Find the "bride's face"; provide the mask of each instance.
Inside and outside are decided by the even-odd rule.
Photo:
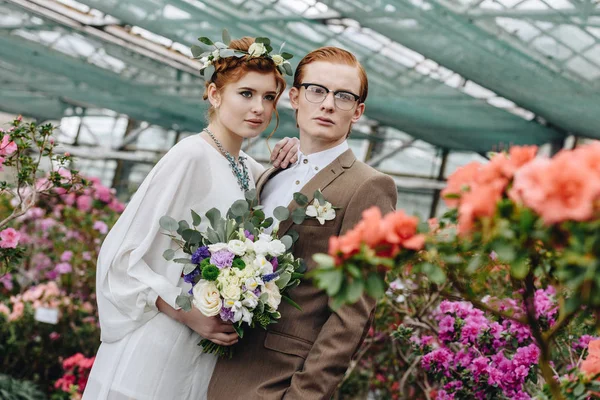
[[[220,124],[233,133],[244,138],[251,138],[260,135],[269,124],[276,105],[277,91],[277,84],[273,73],[263,74],[252,71],[247,73],[238,81],[225,85],[220,93],[215,93],[215,98],[211,100],[213,107],[217,108],[215,116]]]

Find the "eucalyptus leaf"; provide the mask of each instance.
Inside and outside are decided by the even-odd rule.
[[[230,209],[235,216],[243,216],[249,209],[248,202],[245,200],[236,200],[232,205]]]
[[[213,244],[222,242],[219,237],[219,236],[216,231],[210,228],[207,228],[207,230],[206,235],[210,243]]]
[[[223,49],[227,49],[227,45],[223,44],[225,43],[219,42],[214,42],[214,46],[218,49],[220,50]]]
[[[299,234],[295,230],[289,229],[286,234],[292,237],[294,244],[299,238]]]
[[[294,57],[293,56],[293,55],[289,53],[285,52],[284,52],[282,53],[281,54],[282,58],[286,59],[284,60],[288,60]]]
[[[206,79],[204,80],[210,81],[215,71],[215,69],[213,65],[209,65],[202,70],[202,76]]]
[[[190,228],[188,222],[184,220],[180,220],[178,224],[179,226],[177,232],[178,233],[181,235],[181,233],[185,230]]]
[[[270,45],[270,39],[265,37],[259,37],[255,39],[255,43],[261,43],[265,45]]]
[[[227,45],[229,45],[231,42],[231,37],[227,29],[223,29],[222,36],[222,41]]]
[[[192,307],[192,300],[190,296],[184,295],[178,295],[176,299],[176,304],[180,307],[185,311],[191,311]]]
[[[292,213],[292,221],[296,224],[302,224],[302,222],[306,219],[306,215],[305,210],[301,208],[296,208]]]
[[[216,230],[218,228],[219,222],[221,218],[221,214],[219,210],[215,208],[212,208],[205,214],[209,221],[212,228]]]
[[[306,195],[305,195],[300,192],[297,192],[293,194],[293,198],[300,207],[304,207],[308,205],[309,201],[309,200]]]
[[[191,210],[191,213],[193,222],[193,226],[196,227],[201,224],[201,218],[199,214],[198,214],[193,210]]]
[[[168,231],[175,231],[179,228],[179,224],[178,223],[174,218],[167,216],[162,216],[159,221],[159,225],[164,229]]]
[[[185,264],[182,271],[184,275],[187,275],[193,272],[197,267],[197,266],[198,265],[189,263],[190,264]]]
[[[286,246],[286,250],[288,250],[292,247],[293,243],[293,239],[290,236],[286,235],[280,239],[282,243]]]
[[[210,39],[206,37],[201,37],[197,39],[200,41],[200,42],[205,44],[211,46],[214,44],[211,39]]]
[[[226,234],[225,241],[227,241],[228,242],[236,232],[236,228],[237,224],[236,221],[232,220],[228,220],[226,224]]]
[[[234,56],[238,58],[241,58],[247,55],[247,53],[246,52],[238,51],[234,51]]]
[[[249,201],[253,201],[257,199],[257,193],[256,189],[251,189],[245,193],[245,198]]]
[[[172,262],[183,264],[191,264],[191,260],[187,258],[177,258],[172,260],[174,261]]]
[[[201,47],[196,45],[192,45],[190,49],[194,58],[201,58],[203,53],[206,51]]]
[[[324,205],[326,202],[326,201],[323,195],[320,190],[316,190],[314,194],[314,198],[318,200],[320,204],[320,205]]]
[[[183,231],[182,231],[181,235],[183,239],[187,242],[191,244],[197,244],[201,242],[202,238],[202,237],[201,233],[193,229],[187,229]]]
[[[273,214],[276,219],[280,221],[284,221],[288,219],[290,215],[289,211],[287,207],[279,206],[278,207],[274,209]]]
[[[272,217],[268,217],[270,218],[265,219],[260,226],[265,229],[270,227],[273,225],[274,219]]]
[[[175,255],[175,251],[172,249],[168,249],[163,252],[163,258],[165,258],[165,260],[169,261],[173,259]]]
[[[234,55],[234,50],[232,49],[223,49],[221,50],[220,51],[220,57],[224,58],[229,57],[235,56]]]
[[[289,63],[285,63],[282,65],[287,75],[293,76],[293,72],[290,64]]]
[[[280,275],[278,280],[276,281],[275,282],[279,289],[284,289],[291,279],[291,274],[287,272],[285,272]]]

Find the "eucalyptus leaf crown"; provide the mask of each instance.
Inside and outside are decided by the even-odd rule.
[[[197,38],[203,45],[192,45],[191,50],[194,59],[198,59],[203,64],[200,69],[200,73],[206,80],[211,79],[215,71],[214,62],[222,58],[235,57],[239,58],[246,57],[249,59],[259,57],[267,58],[272,60],[280,73],[291,76],[293,75],[291,66],[288,60],[292,58],[292,54],[286,52],[282,52],[285,42],[280,47],[279,54],[270,54],[273,50],[270,39],[265,37],[260,37],[256,38],[254,43],[249,47],[248,51],[244,51],[230,48],[231,38],[227,30],[224,29],[222,35],[222,42],[214,42],[210,39],[206,37]],[[213,49],[205,46],[213,46]]]

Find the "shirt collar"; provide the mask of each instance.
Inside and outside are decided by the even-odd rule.
[[[349,149],[347,141],[343,141],[342,143],[332,148],[322,151],[308,155],[303,154],[299,149],[298,156],[297,165],[302,165],[302,164],[306,158],[310,164],[319,168],[319,170],[324,168],[332,162],[347,150]]]

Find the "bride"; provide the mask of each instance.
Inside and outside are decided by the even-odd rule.
[[[213,60],[214,74],[207,78],[204,99],[210,101],[209,124],[201,133],[180,141],[153,168],[104,242],[99,255],[97,267],[97,295],[102,341],[83,396],[83,400],[205,399],[209,382],[216,362],[215,355],[202,353],[197,345],[202,337],[222,345],[234,345],[238,338],[231,324],[222,322],[219,317],[206,317],[196,309],[186,313],[176,305],[176,297],[192,286],[181,279],[182,265],[167,261],[161,255],[171,245],[170,239],[160,233],[159,218],[165,215],[190,221],[192,209],[201,215],[215,206],[224,214],[233,202],[244,197],[244,192],[251,189],[264,168],[241,151],[242,139],[257,137],[269,124],[279,98],[285,87],[285,81],[272,58],[265,52],[259,56],[249,50],[255,39],[247,37],[230,42],[229,48],[253,54],[239,58],[235,56]],[[297,139],[285,139],[275,147],[283,150],[272,154],[273,163],[285,167],[296,160]],[[199,229],[206,228],[204,220]]]

